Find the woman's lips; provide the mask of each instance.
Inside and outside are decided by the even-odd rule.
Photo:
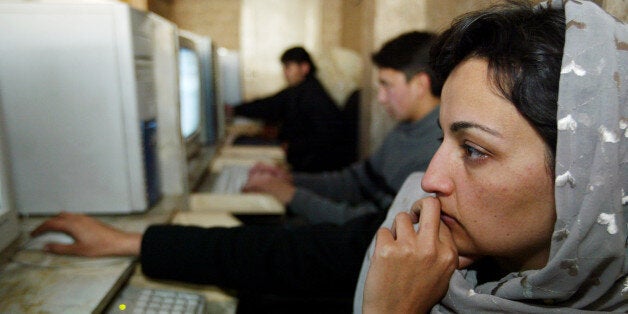
[[[457,220],[454,218],[446,214],[442,213],[441,214],[440,219],[448,226],[450,227],[454,225],[455,224],[457,224]]]

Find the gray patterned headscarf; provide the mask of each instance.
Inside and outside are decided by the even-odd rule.
[[[548,263],[543,269],[510,274],[498,281],[478,284],[475,270],[455,271],[450,281],[449,289],[444,299],[431,310],[435,313],[450,312],[574,312],[587,310],[628,312],[628,239],[627,235],[628,207],[628,157],[626,143],[628,134],[628,28],[590,1],[551,1],[542,5],[565,8],[566,34],[558,97],[558,134],[556,166],[555,195],[557,216]],[[360,313],[363,287],[372,251],[371,246],[365,260],[356,292],[355,310]],[[384,225],[390,227],[396,213],[409,207],[405,205],[391,209]]]

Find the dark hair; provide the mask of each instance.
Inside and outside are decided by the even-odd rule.
[[[429,52],[431,43],[436,37],[433,33],[414,31],[402,34],[386,42],[379,51],[375,52],[372,56],[372,60],[378,68],[389,68],[403,72],[408,81],[417,74],[424,71],[430,77],[432,94],[436,96],[440,96],[443,81],[436,78],[429,66]]]
[[[565,37],[565,23],[564,10],[535,6],[528,3],[510,1],[510,4],[495,6],[485,10],[469,13],[455,20],[451,27],[438,37],[432,48],[430,65],[438,78],[444,80],[459,63],[470,58],[479,58],[487,60],[490,78],[501,95],[513,103],[516,108],[532,125],[544,140],[548,148],[550,169],[554,170],[554,160],[556,152],[557,130],[557,104],[560,73]]]
[[[317,69],[308,52],[302,47],[298,46],[287,49],[282,55],[280,59],[283,65],[289,62],[304,63],[308,63],[310,66],[310,71],[308,75],[314,75]]]

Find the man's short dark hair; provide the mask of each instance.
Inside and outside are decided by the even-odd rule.
[[[308,63],[310,66],[310,70],[309,75],[314,75],[316,72],[316,67],[309,54],[303,47],[297,46],[288,49],[283,53],[280,59],[283,65],[289,62],[304,63]]]
[[[436,79],[429,65],[429,51],[432,43],[435,38],[435,34],[427,32],[411,31],[400,35],[384,43],[380,50],[376,52],[372,55],[372,60],[378,68],[389,68],[403,72],[408,81],[417,74],[423,72],[429,75],[431,83],[431,91],[433,95],[440,96],[442,85],[442,81]]]

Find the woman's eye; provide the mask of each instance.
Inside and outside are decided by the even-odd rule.
[[[471,145],[465,143],[465,144],[461,145],[464,150],[465,154],[465,158],[470,160],[473,161],[479,161],[487,157],[488,155],[476,148]]]

